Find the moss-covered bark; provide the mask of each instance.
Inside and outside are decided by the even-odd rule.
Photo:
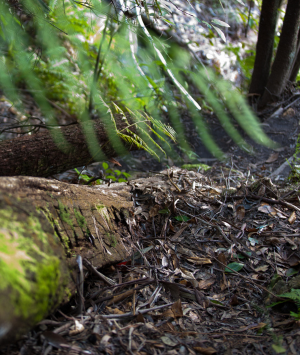
[[[124,184],[108,187],[91,187],[72,185],[51,180],[26,177],[2,177],[0,181],[0,288],[0,343],[19,336],[55,309],[58,305],[67,300],[77,287],[71,274],[77,271],[76,254],[86,258],[96,267],[120,261],[129,256],[131,249],[126,240],[129,235],[126,223],[126,217],[132,204],[128,186]]]

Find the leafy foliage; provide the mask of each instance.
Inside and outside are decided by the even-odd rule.
[[[293,317],[297,320],[300,320],[300,289],[291,289],[291,291],[283,294],[280,294],[279,297],[288,298],[286,299],[294,301],[297,306],[298,310],[298,312],[296,313],[291,311],[290,314]],[[276,305],[282,302],[278,302],[271,305],[272,306]]]
[[[290,180],[296,182],[300,180],[300,156],[299,158],[300,150],[300,135],[298,135],[297,141],[295,149],[295,153],[293,155],[293,165],[290,164],[291,170],[289,177]]]
[[[129,173],[123,172],[117,169],[110,169],[108,163],[104,162],[102,164],[103,170],[101,175],[103,176],[96,178],[95,178],[93,173],[86,170],[80,171],[76,168],[74,169],[78,176],[78,181],[82,180],[85,184],[91,184],[91,181],[92,182],[97,185],[101,185],[105,181],[101,179],[101,177],[106,180],[110,180],[113,182],[127,182],[130,175]]]
[[[91,124],[92,119],[101,119],[104,123],[111,142],[118,154],[124,154],[123,141],[136,145],[158,158],[165,153],[172,154],[171,143],[176,137],[183,150],[191,151],[185,137],[185,129],[180,117],[182,110],[187,110],[193,119],[196,130],[209,150],[216,156],[220,158],[224,155],[212,138],[201,113],[201,105],[208,103],[217,115],[228,134],[239,144],[246,147],[245,142],[235,126],[235,121],[254,139],[260,143],[271,145],[272,144],[263,133],[255,117],[240,94],[232,88],[231,84],[223,81],[214,74],[202,68],[201,64],[194,61],[188,50],[180,50],[170,43],[159,40],[150,33],[144,23],[145,19],[158,18],[165,19],[163,14],[170,11],[164,2],[155,1],[154,6],[146,1],[141,4],[133,3],[131,7],[126,7],[121,0],[117,7],[110,3],[103,3],[93,0],[82,3],[72,0],[51,0],[46,3],[42,0],[19,0],[23,10],[14,12],[7,2],[0,2],[0,43],[2,50],[0,57],[0,85],[6,96],[22,111],[21,88],[30,92],[45,118],[45,125],[49,128],[56,143],[60,144],[64,139],[60,131],[52,127],[58,124],[51,100],[57,102],[71,113],[75,114],[85,133],[90,152],[96,161],[105,159]],[[127,129],[118,132],[115,120],[115,113],[121,113],[127,124]],[[227,24],[220,20],[214,19],[214,28],[219,25],[223,29]],[[205,98],[194,98],[195,90]],[[133,123],[127,119],[129,114]],[[136,133],[130,129],[136,127]],[[69,150],[66,143],[65,151]],[[218,35],[222,30],[218,28]]]

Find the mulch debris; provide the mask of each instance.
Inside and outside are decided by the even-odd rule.
[[[16,344],[0,350],[0,354],[166,354],[299,354],[300,344],[300,251],[300,221],[299,186],[287,182],[276,184],[266,177],[255,179],[245,172],[220,164],[206,173],[191,171],[173,167],[151,176],[130,181],[134,208],[127,221],[135,252],[129,260],[97,270],[84,259],[84,297],[75,297],[50,317],[42,321],[28,334]]]

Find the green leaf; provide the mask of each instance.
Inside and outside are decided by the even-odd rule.
[[[289,268],[286,272],[286,276],[288,277],[293,276],[293,275],[298,273],[298,271],[293,268]]]
[[[110,175],[106,176],[107,179],[111,179],[112,181],[116,181],[116,177],[112,175]]]
[[[286,351],[287,350],[280,345],[273,344],[272,346],[273,350],[277,353],[285,353]]]
[[[245,256],[241,254],[234,254],[234,257],[240,259],[245,259]],[[245,254],[247,254],[250,258],[251,256],[251,252],[245,252]]]
[[[190,218],[188,216],[182,215],[184,216],[177,216],[174,218],[178,221],[183,222],[187,222]]]
[[[215,304],[223,306],[225,305],[219,301],[215,300],[209,299],[212,304]]]
[[[213,19],[212,22],[213,22],[220,26],[226,27],[230,27],[231,26],[226,23],[218,19]]]
[[[228,264],[224,271],[227,273],[237,272],[241,270],[243,268],[244,264],[242,263],[233,262],[233,263]]]
[[[163,209],[158,211],[160,212],[158,213],[163,214],[169,214],[170,213],[169,209]]]
[[[215,30],[216,30],[218,34],[224,42],[226,42],[226,38],[222,30],[219,29],[219,28],[212,25]]]
[[[170,24],[174,26],[176,25],[172,22],[164,18],[161,19],[168,24]]]
[[[109,166],[106,162],[103,162],[102,165],[105,170],[107,170]]]

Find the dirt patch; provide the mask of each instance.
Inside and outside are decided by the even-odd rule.
[[[300,105],[296,103],[295,105],[282,114],[262,121],[261,125],[264,131],[274,142],[278,143],[278,148],[272,149],[258,144],[248,137],[246,133],[242,133],[245,140],[251,147],[250,151],[246,151],[234,144],[232,140],[224,130],[218,120],[215,116],[206,116],[206,122],[215,141],[222,150],[229,157],[223,162],[217,161],[207,149],[195,131],[194,124],[188,116],[184,116],[184,124],[186,132],[186,137],[195,155],[191,159],[178,149],[178,157],[174,159],[162,157],[161,163],[144,151],[138,151],[132,152],[126,156],[118,159],[126,171],[138,171],[142,172],[153,171],[158,171],[170,166],[181,166],[187,163],[202,163],[212,166],[232,166],[257,177],[264,176],[269,176],[273,173],[294,154],[299,133]],[[274,180],[283,180],[287,178],[290,171],[290,167],[287,163],[286,166],[279,174],[271,175]]]

